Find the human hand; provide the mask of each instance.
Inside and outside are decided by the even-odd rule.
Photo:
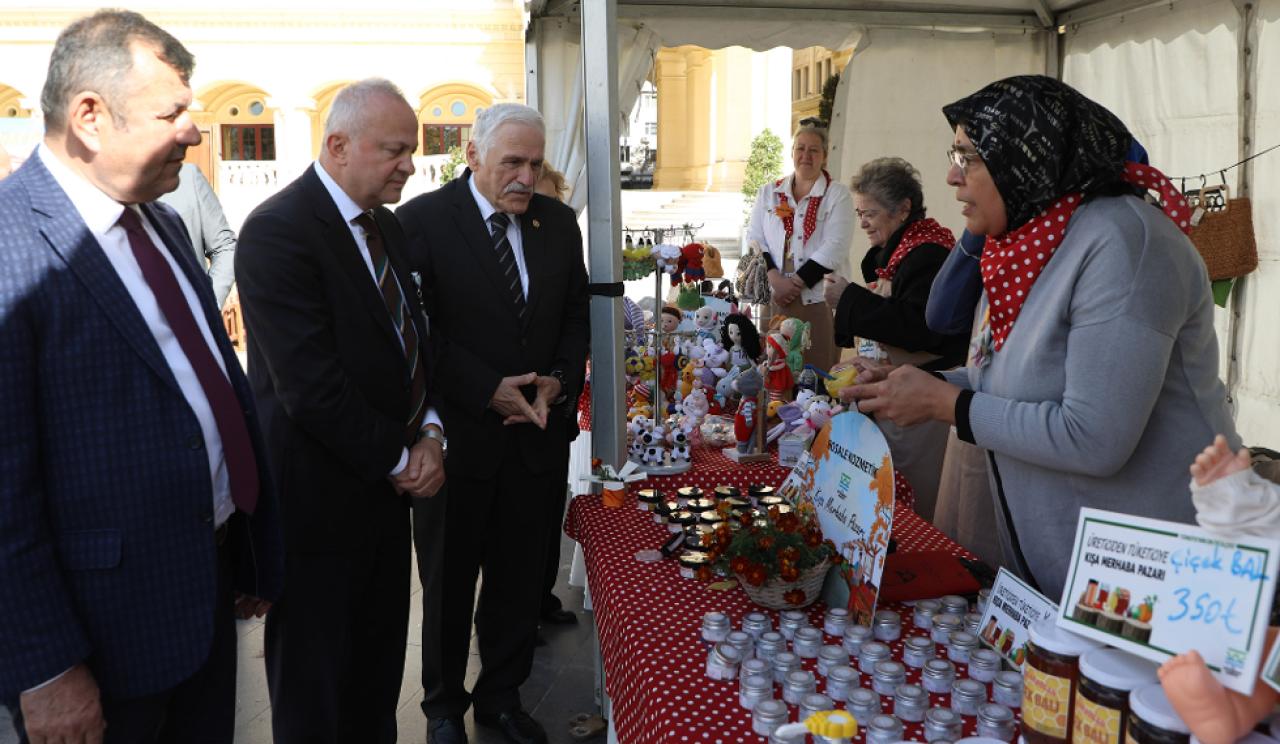
[[[504,421],[504,425],[509,425],[521,423],[533,423],[545,430],[548,411],[552,401],[558,398],[561,393],[561,385],[557,378],[550,376],[537,376],[535,383],[537,391],[532,407],[536,418],[532,418],[522,415],[509,416]]]
[[[824,298],[829,306],[834,307],[839,306],[839,301],[850,282],[843,277],[837,274],[831,273],[824,276]]]
[[[488,406],[506,419],[512,416],[522,415],[534,419],[534,410],[523,394],[520,388],[535,382],[538,376],[534,371],[523,375],[504,377],[492,395]]]
[[[242,620],[252,618],[261,618],[269,611],[272,605],[270,601],[260,599],[250,595],[237,593],[235,601],[235,617]]]
[[[838,364],[829,371],[833,376],[850,367],[856,369],[858,373],[856,379],[857,385],[879,382],[885,379],[896,367],[891,364],[885,364],[869,358],[859,356]],[[852,391],[852,386],[843,388],[838,392],[843,402],[848,403],[852,400],[851,393],[846,395],[846,391]]]
[[[38,689],[20,694],[20,707],[27,735],[32,744],[101,744],[106,726],[102,713],[99,690],[93,675],[84,664],[77,664],[56,680]]]
[[[398,491],[420,498],[429,498],[435,495],[445,482],[445,473],[443,463],[444,456],[441,444],[435,439],[423,437],[409,450],[408,464],[400,474],[391,478]]]
[[[767,275],[771,290],[773,301],[779,305],[786,305],[791,303],[799,296],[800,290],[804,288],[803,282],[797,277],[783,275],[778,269],[771,269]]]
[[[1233,456],[1224,435],[1218,434],[1211,445],[1201,452],[1190,467],[1190,472],[1198,486],[1205,486],[1219,479],[1248,468],[1251,460],[1248,450],[1243,448]]]
[[[866,384],[860,384],[840,390],[842,400],[856,401],[857,409],[864,413],[876,413],[900,426],[908,426],[931,420],[939,420],[954,424],[954,406],[960,392],[959,388],[911,365],[903,365],[890,372],[882,381]]]

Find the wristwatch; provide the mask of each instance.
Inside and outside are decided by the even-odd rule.
[[[442,450],[447,450],[447,439],[441,431],[433,426],[429,426],[420,430],[417,438],[417,442],[423,439],[431,439],[437,441],[441,446]]]
[[[561,388],[560,395],[550,403],[553,405],[558,405],[562,403],[566,400],[568,393],[567,383],[563,372],[559,369],[555,369],[550,372],[548,376],[552,377],[559,381]]]

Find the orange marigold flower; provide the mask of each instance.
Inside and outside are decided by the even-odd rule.
[[[816,531],[810,531],[805,534],[804,541],[806,546],[813,548],[818,547],[822,541],[821,533],[815,530]]]
[[[796,532],[800,527],[800,521],[793,511],[779,516],[776,523],[779,529],[785,532]]]
[[[695,574],[696,578],[702,581],[710,581],[713,577],[711,569],[705,565],[696,570]]]
[[[773,535],[764,535],[758,538],[757,544],[761,550],[771,550],[775,541]]]
[[[798,606],[803,604],[805,600],[805,594],[803,590],[797,589],[792,589],[783,594],[783,598],[787,603],[794,606]]]
[[[767,575],[764,567],[758,564],[751,564],[743,574],[746,581],[753,586],[760,586],[766,581]]]
[[[788,546],[780,550],[778,555],[781,560],[791,562],[798,561],[800,556],[799,551],[795,546]]]
[[[746,527],[751,526],[753,522],[753,518],[750,512],[745,512],[738,517],[739,523]]]
[[[716,512],[720,514],[723,517],[728,517],[731,511],[731,505],[726,501],[721,501],[716,506]]]
[[[779,574],[783,581],[791,582],[798,580],[800,574],[798,569],[794,564],[786,563],[780,569]]]
[[[747,558],[741,556],[737,556],[730,561],[730,568],[733,573],[737,574],[741,574],[745,573],[750,564]]]
[[[773,506],[768,509],[768,516],[771,521],[776,522],[779,518],[780,511],[777,506]]]

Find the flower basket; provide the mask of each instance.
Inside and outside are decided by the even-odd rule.
[[[799,580],[787,582],[775,577],[758,586],[752,586],[741,574],[737,575],[740,585],[753,602],[765,608],[775,610],[807,608],[818,598],[827,572],[831,565],[830,559],[824,559],[819,563],[802,571]],[[798,604],[788,600],[787,595],[794,590],[802,591],[804,596],[803,601]],[[791,599],[795,600],[795,595],[791,595]]]

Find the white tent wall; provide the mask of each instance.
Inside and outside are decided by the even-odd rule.
[[[1044,72],[1046,37],[1044,33],[956,33],[878,28],[868,30],[863,36],[850,63],[842,74],[840,87],[844,96],[840,115],[833,117],[839,130],[833,133],[832,175],[847,184],[863,163],[881,156],[899,156],[911,162],[921,174],[929,215],[959,234],[963,224],[952,188],[945,183],[947,169],[945,155],[953,137],[940,110],[943,106],[977,90],[993,80],[1010,75]],[[855,273],[869,245],[861,231],[855,231],[850,261]]]
[[[1242,32],[1241,16],[1231,0],[1182,0],[1177,3],[1134,12],[1071,29],[1064,40],[1063,79],[1118,114],[1148,151],[1152,163],[1170,176],[1194,175],[1228,166],[1240,159],[1240,73],[1237,54]],[[1215,314],[1220,348],[1219,373],[1231,383],[1238,427],[1247,443],[1276,445],[1280,440],[1280,357],[1275,320],[1280,287],[1280,254],[1275,216],[1279,187],[1278,153],[1258,160],[1252,186],[1254,216],[1263,266],[1238,286],[1232,304]],[[1259,79],[1260,109],[1271,108],[1271,129],[1258,120],[1258,133],[1276,132],[1275,115],[1280,106],[1279,83],[1273,70],[1268,84]],[[1241,168],[1226,174],[1234,193],[1240,187]],[[1233,345],[1237,363],[1233,374],[1230,366]],[[1273,63],[1280,62],[1277,51],[1270,52]],[[1280,36],[1273,19],[1270,34]],[[1265,57],[1258,66],[1266,73]],[[1215,174],[1208,183],[1221,182]]]

